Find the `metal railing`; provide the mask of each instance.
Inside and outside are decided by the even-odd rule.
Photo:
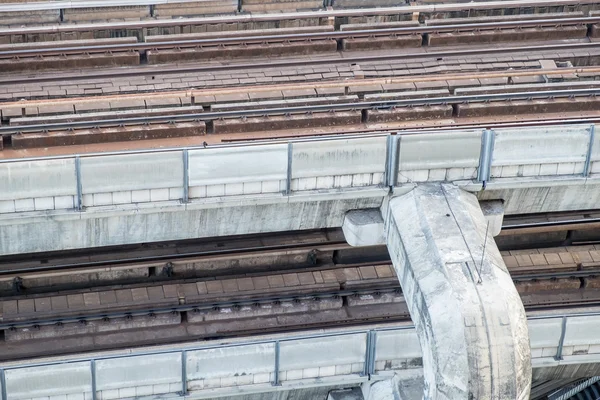
[[[161,350],[87,358],[75,358],[66,360],[36,363],[26,363],[21,365],[0,367],[1,400],[8,400],[6,371],[39,367],[46,367],[85,362],[89,363],[90,384],[93,400],[96,400],[98,391],[96,366],[98,362],[105,360],[126,359],[138,357],[171,354],[181,354],[181,390],[177,394],[183,396],[188,395],[187,353],[200,350],[222,349],[256,345],[272,344],[274,348],[273,364],[271,386],[281,386],[280,372],[281,356],[281,343],[335,337],[339,338],[352,335],[365,334],[365,352],[363,361],[364,365],[363,371],[359,375],[370,379],[371,375],[376,374],[375,364],[376,356],[376,345],[378,332],[397,332],[415,329],[414,326],[401,326],[385,328],[316,334],[301,335],[275,339],[247,341],[235,343],[190,347],[174,350]]]
[[[376,186],[392,188],[398,185],[400,154],[404,138],[414,135],[426,135],[434,133],[454,132],[451,130],[425,130],[389,134],[383,133],[372,135],[340,135],[323,138],[265,141],[248,144],[234,144],[212,145],[208,147],[198,146],[182,148],[160,149],[85,154],[62,156],[0,160],[0,165],[10,163],[32,162],[43,160],[73,160],[75,183],[72,191],[74,198],[75,210],[83,211],[84,203],[85,176],[82,175],[82,164],[86,158],[91,158],[124,155],[180,152],[181,161],[168,166],[174,170],[179,168],[183,180],[177,185],[181,190],[181,203],[185,204],[190,202],[190,175],[194,170],[194,166],[190,164],[190,151],[210,151],[211,149],[238,148],[287,144],[286,165],[277,164],[274,168],[285,172],[285,176],[281,178],[285,183],[285,187],[279,193],[285,196],[293,196],[292,183],[294,176],[294,147],[297,143],[318,142],[326,142],[339,140],[351,142],[356,139],[375,138],[387,137],[385,152],[385,159],[381,159],[381,171],[376,172],[383,172],[383,179],[381,183],[373,183],[363,186],[364,188]],[[503,130],[485,130],[467,129],[460,132],[481,132],[481,143],[477,168],[477,175],[472,181],[482,185],[484,190],[491,179],[492,162],[494,158],[495,144],[496,137],[502,134]],[[585,130],[589,137],[582,169],[572,175],[584,178],[590,176],[595,130],[594,125],[585,125],[569,125],[580,129],[580,134]],[[85,194],[110,192],[109,187],[105,190],[98,188],[92,192],[88,190]],[[345,174],[353,174],[352,165],[348,165]],[[148,188],[140,186],[125,190],[142,190]],[[50,191],[46,196],[55,196]],[[343,186],[336,189],[344,189]]]
[[[19,365],[10,365],[0,366],[1,400],[8,400],[7,377],[7,371],[39,367],[55,366],[85,362],[89,363],[90,387],[92,398],[96,399],[97,391],[103,390],[97,387],[97,363],[105,360],[126,359],[145,356],[154,356],[168,354],[181,354],[181,389],[177,394],[185,396],[188,392],[188,384],[190,380],[188,374],[187,355],[191,352],[200,350],[227,349],[245,346],[262,345],[273,345],[272,373],[271,386],[281,385],[282,381],[280,373],[285,371],[281,369],[281,365],[285,358],[285,353],[281,351],[281,344],[289,342],[330,338],[340,338],[355,335],[364,335],[364,347],[365,351],[362,357],[363,369],[360,373],[353,373],[368,379],[377,374],[376,361],[378,356],[377,351],[377,343],[380,332],[404,332],[414,330],[414,326],[406,325],[382,328],[352,330],[340,332],[309,334],[261,340],[252,340],[221,344],[187,347],[176,349],[145,351],[135,351],[131,353],[84,358],[74,358],[57,361],[30,363],[26,362]],[[562,331],[557,345],[559,349],[555,357],[556,361],[562,359],[562,347],[565,337],[569,319],[575,318],[600,316],[600,312],[583,312],[581,313],[570,313],[559,315],[548,315],[529,317],[527,321],[542,320],[560,320],[562,324]],[[324,353],[323,357],[330,357]]]

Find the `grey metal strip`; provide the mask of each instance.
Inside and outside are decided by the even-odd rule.
[[[393,134],[387,137],[386,158],[385,182],[388,187],[393,188],[397,183],[399,160],[399,151],[401,140],[401,136]]]
[[[363,376],[370,376],[374,368],[374,358],[373,351],[374,353],[375,331],[369,330],[366,334],[366,341],[365,358],[363,370],[361,374]]]
[[[369,376],[373,375],[375,372],[376,349],[377,339],[377,332],[375,331],[370,331],[369,333],[372,337],[370,342],[371,348],[370,355],[368,372]]]
[[[186,355],[187,357],[187,352],[186,350],[182,350],[181,355],[181,373],[182,385],[181,396],[186,396],[187,394],[187,362]]]
[[[287,155],[287,162],[286,183],[286,187],[285,194],[289,196],[291,193],[292,170],[293,156],[293,146],[292,142],[288,142]]]
[[[493,130],[484,130],[482,135],[480,156],[479,165],[477,173],[477,181],[482,183],[484,189],[491,176],[491,168],[494,145],[495,134]]]
[[[78,156],[75,156],[75,166],[77,193],[77,202],[76,207],[78,211],[82,211],[83,207],[83,201],[81,173],[81,163],[80,156],[76,155]]]
[[[583,171],[583,175],[584,177],[588,177],[590,173],[591,159],[595,137],[595,126],[593,123],[589,128],[589,140],[588,149],[586,154],[586,158]]]
[[[90,359],[91,379],[92,399],[92,400],[96,400],[97,399],[97,395],[96,374],[96,360],[92,359],[91,361]]]
[[[274,362],[274,378],[272,384],[274,386],[280,386],[281,384],[279,377],[280,363],[280,343],[277,339],[277,341],[275,341],[275,346],[274,351],[275,349]]]
[[[182,151],[183,163],[183,194],[182,203],[189,203],[189,152],[187,148]]]
[[[559,340],[557,351],[557,352],[554,358],[558,361],[563,359],[562,353],[563,349],[564,341],[566,333],[567,323],[567,316],[563,316],[562,319],[561,332],[561,336]]]
[[[5,371],[4,369],[0,369],[0,374],[1,394],[1,399],[4,400],[8,400],[6,382],[6,378]]]

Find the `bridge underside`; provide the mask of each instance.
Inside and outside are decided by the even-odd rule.
[[[296,196],[242,196],[217,202],[194,202],[185,204],[175,201],[157,204],[90,207],[81,212],[75,210],[39,212],[33,211],[0,215],[0,255],[35,253],[163,241],[312,229],[341,227],[346,213],[350,210],[380,208],[388,196],[388,188],[370,188],[347,191],[312,192]],[[512,187],[507,184],[490,184],[486,190],[481,191],[481,185],[466,182],[457,186],[476,194],[480,201],[502,200],[505,215],[576,210],[596,209],[600,203],[600,183],[582,180],[577,180],[536,187]],[[394,188],[392,197],[400,196],[411,191],[417,185],[404,185]]]

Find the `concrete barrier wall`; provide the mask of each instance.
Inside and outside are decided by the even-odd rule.
[[[277,193],[285,190],[285,185],[287,174],[287,166],[288,148],[287,144],[241,147],[212,148],[189,151],[189,176],[190,198],[197,198],[266,193]]]
[[[135,398],[147,396],[175,395],[183,392],[205,396],[209,393],[239,394],[246,390],[259,391],[277,383],[275,371],[277,354],[279,358],[278,382],[291,387],[308,387],[321,385],[328,379],[343,378],[345,382],[359,382],[366,366],[373,373],[421,368],[421,353],[416,331],[412,326],[392,329],[311,335],[268,341],[215,345],[203,348],[184,348],[162,353],[112,355],[106,358],[78,360],[68,356],[58,363],[26,365],[34,360],[20,364],[0,365],[0,370],[5,376],[8,400],[21,400],[42,397],[51,400],[66,399],[91,399],[92,374],[95,370],[96,396],[100,399]],[[590,314],[565,316],[563,336],[563,317],[559,315],[529,320],[529,327],[533,367],[542,369],[562,364],[598,363],[600,348],[600,337],[596,334],[600,328],[600,315]],[[561,360],[555,359],[563,337]]]
[[[375,357],[375,371],[394,370],[422,367],[422,354],[418,337],[414,330],[405,330],[395,331],[385,331],[377,333]]]
[[[417,182],[435,182],[473,179],[477,176],[481,147],[482,130],[476,131],[463,131],[405,135],[400,136],[399,152],[398,183]]]
[[[254,200],[258,194],[262,201],[279,201],[283,195],[336,193],[341,190],[370,189],[387,186],[393,161],[397,161],[397,185],[425,182],[473,182],[477,184],[479,164],[489,167],[491,175],[482,179],[490,183],[514,182],[518,179],[545,178],[550,185],[554,180],[568,176],[579,178],[586,172],[600,170],[600,135],[593,136],[589,125],[520,129],[499,129],[493,132],[493,144],[489,152],[482,152],[484,131],[477,130],[411,133],[397,136],[391,141],[388,136],[354,137],[343,139],[303,140],[289,143],[231,146],[167,151],[81,156],[78,182],[76,157],[0,162],[0,215],[13,213],[79,209],[79,199],[81,195],[81,208],[91,211],[96,207],[120,210],[150,206],[163,207],[165,202],[175,205],[188,201],[197,204],[215,204],[215,200],[228,199],[238,200],[241,195]],[[590,149],[591,138],[598,143]]]
[[[182,353],[168,353],[161,354],[140,356],[125,358],[117,358],[100,360],[96,360],[96,389],[103,400],[130,398],[142,396],[168,394],[182,390]]]
[[[386,153],[386,137],[377,137],[342,140],[301,142],[293,144],[292,163],[292,177],[291,187],[293,191],[357,187],[376,186],[382,184],[385,171]]]
[[[366,333],[327,337],[281,342],[280,347],[280,373],[282,381],[291,381],[303,379],[317,379],[331,376],[355,374],[361,373],[364,369],[366,346]]]
[[[169,152],[128,154],[93,157],[85,157],[81,159],[81,182],[83,198],[83,207],[97,206],[165,201],[182,199],[183,194],[183,159],[181,151],[171,151]]]
[[[74,158],[67,159],[26,161],[0,164],[0,213],[6,213],[32,211],[41,211],[68,208],[74,208],[74,197],[77,193],[77,188]]]
[[[546,357],[551,357],[556,356],[561,335],[562,325],[562,318],[554,318],[552,319],[542,319],[529,321],[530,342],[532,345],[531,351],[532,359]]]
[[[534,130],[516,129],[503,129],[495,131],[495,138],[491,174],[492,178],[552,176],[581,174],[583,173],[590,140],[589,126],[560,126],[556,127],[538,128]]]
[[[38,366],[9,370],[5,371],[6,387],[9,400],[20,400],[36,398],[45,398],[57,396],[68,396],[73,399],[80,398],[91,398],[92,386],[92,379],[90,365],[89,361],[78,362],[65,364]]]
[[[251,385],[272,382],[274,378],[275,344],[271,343],[260,344],[232,347],[216,348],[187,352],[187,368],[188,390],[193,391],[216,388]]]
[[[596,354],[600,354],[600,335],[597,334],[600,332],[600,316],[586,317],[569,317],[565,335],[562,353],[563,357],[572,356],[582,356]]]

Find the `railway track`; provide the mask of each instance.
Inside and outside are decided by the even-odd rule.
[[[1,271],[5,283],[19,277],[25,285],[20,292],[7,293],[1,302],[0,345],[3,360],[32,357],[48,351],[44,343],[51,337],[57,344],[53,354],[187,341],[239,336],[256,332],[276,332],[407,320],[409,316],[392,266],[379,248],[355,253],[345,245],[339,231],[330,230],[250,239],[244,244],[244,238],[187,244],[175,251],[171,244],[129,249],[134,257],[89,255],[79,254],[73,258],[40,256],[27,260],[18,257],[2,260]],[[530,311],[572,307],[591,307],[600,305],[600,248],[589,245],[566,247],[502,251],[503,257],[526,307]],[[520,224],[528,228],[546,229],[548,222],[557,221],[564,227],[580,228],[583,222],[597,223],[594,211],[580,215],[572,213],[506,218],[506,229],[515,229]],[[126,282],[116,276],[112,281],[91,281],[84,287],[77,288],[73,283],[82,281],[82,276],[113,268],[155,271],[170,263],[175,273],[150,277],[150,273],[133,276]],[[212,269],[201,277],[190,273],[193,269],[202,270],[217,260],[235,268]],[[70,285],[63,288],[50,284],[50,278],[64,272]],[[40,290],[31,290],[32,276],[39,280]]]
[[[146,64],[141,66],[131,65],[126,69],[118,69],[108,72],[96,71],[85,74],[70,74],[31,76],[14,79],[7,77],[7,74],[0,74],[0,84],[10,84],[44,82],[76,79],[136,77],[142,75],[198,73],[218,72],[237,70],[261,70],[267,68],[278,68],[303,67],[326,65],[372,63],[408,60],[442,59],[511,54],[517,52],[554,52],[563,51],[568,52],[599,49],[599,42],[574,42],[569,44],[557,43],[538,44],[529,46],[516,46],[509,43],[507,46],[495,47],[483,44],[480,48],[464,49],[441,50],[437,47],[428,47],[408,49],[395,49],[393,54],[389,51],[384,55],[379,54],[367,55],[344,55],[343,59],[338,56],[330,57],[315,57],[311,58],[287,60],[272,59],[266,62],[244,62],[240,63],[230,62],[212,63],[208,65],[170,67],[163,65]],[[200,46],[200,40],[188,41],[106,45],[102,46],[87,46],[58,49],[49,48],[6,51],[0,51],[0,59],[10,59],[27,55],[35,59],[43,56],[69,54],[81,54],[93,52],[103,53],[119,50],[126,53],[137,50],[133,46],[137,46],[141,49],[149,49],[168,48],[175,49],[184,46],[195,48]],[[239,38],[222,38],[230,41],[237,40],[242,43]],[[4,71],[13,73],[16,71],[7,69]],[[470,47],[478,47],[475,42]],[[253,41],[258,37],[252,37]]]
[[[100,120],[86,121],[79,121],[0,127],[0,134],[24,133],[57,130],[87,129],[92,128],[143,124],[208,121],[229,118],[239,118],[271,115],[282,115],[298,113],[304,114],[339,111],[393,109],[399,107],[408,107],[457,104],[486,102],[546,99],[554,100],[559,98],[596,97],[600,92],[600,88],[592,88],[590,89],[562,90],[478,95],[433,97],[399,100],[386,100],[316,105],[234,110],[235,111],[206,112],[189,114],[177,114]]]
[[[51,55],[88,54],[122,51],[130,52],[134,51],[143,52],[151,50],[197,48],[201,51],[205,47],[276,43],[292,43],[296,41],[329,40],[372,38],[394,35],[409,35],[452,32],[479,32],[487,30],[515,29],[552,27],[554,28],[572,25],[584,25],[600,23],[600,17],[583,17],[579,18],[545,19],[509,22],[498,22],[466,24],[406,27],[326,32],[284,34],[253,36],[228,37],[172,41],[158,41],[150,43],[104,44],[72,47],[44,48],[8,50],[0,50],[0,58],[38,57]]]

